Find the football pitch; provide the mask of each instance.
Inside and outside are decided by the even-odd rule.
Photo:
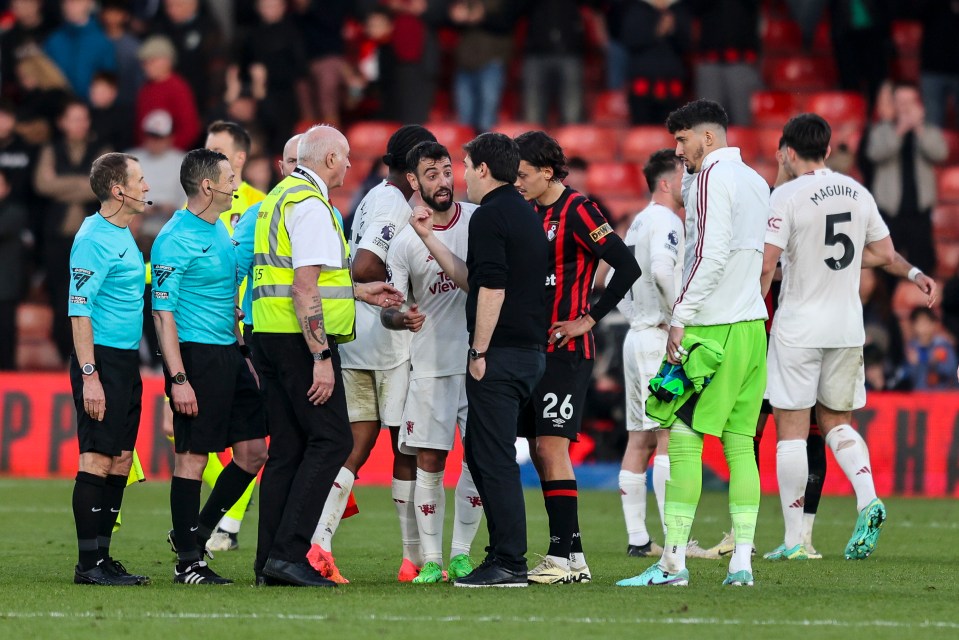
[[[388,488],[358,487],[359,515],[343,522],[333,545],[339,568],[352,583],[336,589],[255,588],[251,583],[257,507],[246,516],[240,536],[240,551],[218,553],[211,566],[237,584],[223,587],[172,585],[173,556],[164,540],[169,527],[168,484],[150,481],[128,489],[123,510],[124,527],[114,536],[113,552],[133,572],[152,576],[152,586],[124,588],[102,588],[72,585],[76,550],[71,508],[72,482],[4,479],[0,481],[0,529],[4,551],[0,565],[0,638],[111,638],[272,639],[300,637],[381,638],[475,638],[524,639],[680,637],[703,638],[959,638],[959,510],[954,500],[886,500],[889,518],[876,553],[864,562],[845,561],[841,555],[855,519],[853,498],[826,498],[821,505],[814,541],[824,560],[787,563],[754,559],[755,588],[722,587],[727,561],[690,560],[691,585],[687,588],[618,588],[614,582],[643,571],[654,559],[625,558],[626,541],[618,493],[581,491],[580,518],[593,583],[508,589],[457,589],[448,584],[426,585],[399,584],[394,580],[400,557],[398,525]],[[693,535],[705,548],[715,544],[729,526],[724,493],[704,493]],[[756,539],[760,554],[781,542],[782,528],[778,498],[765,496]],[[546,517],[539,492],[527,492],[531,565],[547,545]],[[486,538],[484,524],[473,548],[474,561],[481,561]],[[444,554],[448,552],[453,500],[449,494]],[[659,519],[650,493],[650,530],[659,531]]]

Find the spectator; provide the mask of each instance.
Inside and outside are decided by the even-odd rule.
[[[628,90],[631,124],[662,124],[670,112],[679,107],[686,92],[686,72],[684,57],[690,46],[691,15],[682,0],[638,0],[623,5],[622,14],[613,25],[613,34],[627,49],[629,54],[628,73]]]
[[[11,97],[15,96],[17,88],[15,72],[16,62],[24,49],[39,48],[47,38],[51,30],[50,22],[44,20],[42,0],[11,0],[9,7],[13,22],[11,26],[0,34],[0,80],[2,80],[2,95]]]
[[[892,390],[888,378],[888,371],[886,365],[886,357],[879,346],[872,344],[865,344],[863,351],[863,360],[864,366],[865,386],[867,391],[875,391]]]
[[[173,43],[176,53],[176,73],[187,82],[195,99],[195,103],[199,113],[204,114],[219,102],[222,96],[225,65],[225,51],[220,30],[215,21],[201,10],[199,0],[163,0],[164,13],[159,17],[151,32],[165,36]]]
[[[85,217],[95,212],[99,204],[90,187],[89,174],[93,161],[108,150],[96,143],[92,136],[89,110],[84,102],[76,99],[67,105],[57,122],[59,136],[41,150],[34,175],[34,186],[38,194],[49,199],[43,212],[44,254],[44,265],[46,276],[46,287],[54,313],[53,338],[62,359],[66,361],[73,347],[71,324],[66,312],[69,283],[69,255],[74,237]]]
[[[239,95],[243,86],[249,86],[252,95],[258,102],[259,122],[267,137],[268,148],[281,150],[298,120],[298,94],[304,89],[307,61],[300,30],[286,15],[285,0],[257,0],[256,8],[261,22],[252,30],[246,31],[239,36],[231,65],[227,69],[228,103],[232,94]]]
[[[128,151],[137,157],[144,175],[149,177],[151,206],[147,208],[148,213],[162,219],[158,224],[156,231],[187,200],[179,179],[180,167],[185,154],[173,145],[173,119],[169,112],[157,109],[148,113],[142,122],[143,145]]]
[[[139,39],[130,32],[131,15],[128,0],[104,0],[101,5],[100,20],[106,37],[113,43],[117,62],[118,104],[128,107],[134,106],[137,93],[144,81],[142,69],[137,55],[140,45]],[[130,132],[132,136],[132,126]]]
[[[16,68],[17,79],[20,86],[20,94],[17,111],[18,131],[30,144],[42,144],[50,141],[58,116],[72,96],[67,79],[53,61],[40,50],[30,50],[18,60]]]
[[[730,125],[750,126],[752,119],[750,101],[752,93],[763,88],[758,66],[760,50],[759,28],[760,14],[760,0],[689,0],[691,11],[703,26],[696,49],[695,84],[696,97],[717,101],[725,106],[730,119]]]
[[[868,159],[876,165],[872,192],[879,208],[888,224],[893,241],[901,254],[924,272],[935,273],[936,259],[932,239],[931,209],[936,200],[936,180],[933,166],[946,160],[948,150],[941,129],[925,122],[925,114],[917,87],[899,84],[893,92],[895,121],[877,123],[870,129],[868,145],[866,151]]]
[[[909,341],[907,349],[907,375],[912,380],[914,390],[932,390],[956,387],[956,376],[957,362],[954,347],[940,333],[940,327],[938,319],[932,309],[922,306],[914,308],[910,314],[910,320],[913,337]]]
[[[176,52],[171,42],[163,36],[153,36],[145,41],[141,47],[138,54],[143,66],[146,82],[138,93],[136,107],[137,137],[138,143],[143,141],[142,131],[143,121],[149,112],[158,109],[167,111],[173,117],[173,137],[175,147],[185,151],[191,149],[196,145],[201,126],[193,94],[188,83],[173,70],[176,58]]]
[[[863,311],[865,335],[865,346],[874,348],[882,357],[882,367],[887,387],[898,385],[902,378],[902,366],[904,359],[904,343],[898,320],[892,310],[891,299],[886,279],[874,269],[863,269],[861,272],[859,293]]]
[[[461,31],[455,54],[454,97],[459,122],[471,126],[479,133],[489,131],[496,123],[506,76],[506,65],[510,57],[516,16],[512,1],[507,0],[453,0],[449,7],[449,20]]]
[[[126,149],[133,144],[134,120],[132,109],[119,103],[118,77],[110,72],[100,72],[95,75],[90,88],[89,102],[91,109],[92,130],[96,131],[99,141],[113,149]]]
[[[555,106],[563,125],[582,121],[584,104],[584,60],[586,49],[585,27],[581,9],[594,3],[584,0],[526,0],[522,13],[529,21],[530,28],[527,33],[523,71],[524,120],[547,125],[551,105]]]
[[[891,33],[892,3],[888,0],[830,0],[833,51],[838,69],[840,85],[843,90],[860,92],[871,102],[876,95],[882,82],[889,76],[889,64],[893,50]]]
[[[894,83],[890,80],[886,80],[881,84],[873,102],[873,115],[872,124],[895,121],[895,104],[893,98]],[[869,144],[869,138],[872,126],[864,128],[856,154],[856,165],[861,175],[861,183],[872,193],[875,173],[875,165],[869,158],[866,151]]]
[[[77,96],[87,96],[90,83],[95,73],[102,71],[116,71],[117,64],[114,46],[107,38],[97,21],[92,16],[95,7],[93,0],[61,0],[61,7],[64,23],[51,34],[44,45],[45,52],[63,72]]]
[[[16,132],[17,122],[15,109],[9,101],[0,100],[0,171],[4,172],[8,188],[8,197],[18,202],[22,205],[29,207],[33,204],[34,194],[32,187],[32,168],[36,158],[37,151],[35,147],[29,144]]]
[[[355,56],[355,65],[346,67],[346,82],[350,90],[349,108],[358,107],[383,119],[389,119],[393,116],[389,98],[394,94],[394,87],[397,81],[395,71],[396,59],[392,45],[392,40],[394,27],[392,14],[387,8],[377,7],[367,13],[364,20],[364,33]],[[363,101],[372,103],[371,109],[363,109]]]
[[[310,79],[305,99],[300,100],[301,118],[311,122],[325,122],[335,126],[339,125],[344,74],[346,46],[343,36],[345,21],[353,12],[353,0],[324,0],[321,11],[317,3],[307,0],[291,0],[291,10],[296,25],[301,31],[301,38],[305,45]]]
[[[928,122],[939,127],[945,127],[948,103],[951,96],[953,108],[959,110],[959,21],[959,3],[940,0],[917,0],[914,4],[922,23],[923,31],[920,52],[920,80]]]
[[[0,371],[16,370],[16,349],[17,337],[16,316],[17,306],[22,297],[25,261],[23,237],[27,230],[27,212],[23,203],[11,197],[11,187],[5,171],[0,170],[0,254],[4,259],[4,276],[0,281]]]
[[[607,220],[613,222],[613,218],[611,212],[597,195],[590,192],[587,181],[588,163],[586,160],[578,156],[573,156],[568,159],[567,168],[569,172],[565,181],[567,185],[585,196],[594,203]],[[601,281],[597,279],[596,284],[601,285]]]

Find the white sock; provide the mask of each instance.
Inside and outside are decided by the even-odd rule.
[[[666,487],[666,483],[669,479],[670,475],[670,468],[669,455],[655,455],[653,466],[653,487],[664,535],[665,536],[666,529],[664,511]]]
[[[851,425],[841,425],[829,431],[826,437],[826,443],[831,449],[838,463],[853,486],[857,500],[857,511],[860,511],[877,498],[872,475],[868,449],[863,439]]]
[[[416,517],[416,511],[414,494],[416,482],[392,478],[392,496],[399,520],[401,537],[403,548],[403,558],[409,560],[418,567],[423,567],[422,554]]]
[[[802,520],[802,539],[804,543],[811,543],[812,539],[812,535],[816,514],[812,514],[804,513]]]
[[[784,440],[777,443],[777,477],[782,510],[785,526],[784,543],[787,549],[802,543],[802,520],[805,490],[808,477],[808,463],[806,451],[807,446],[805,438],[801,440]]]
[[[569,557],[569,561],[571,570],[582,569],[586,567],[587,565],[584,552],[572,552]]]
[[[621,470],[618,477],[622,504],[629,545],[643,546],[649,542],[650,538],[646,526],[646,474]]]
[[[415,514],[424,563],[429,562],[435,562],[442,566],[443,562],[442,552],[443,530],[446,498],[443,483],[444,471],[428,472],[417,468],[414,494]]]
[[[469,555],[472,542],[479,528],[483,514],[483,506],[468,466],[463,461],[461,474],[457,483],[454,495],[454,520],[450,558],[463,554]]]
[[[221,519],[217,526],[217,528],[225,532],[235,534],[240,531],[241,521],[229,516],[224,515]]]
[[[330,490],[313,535],[311,542],[318,545],[327,552],[332,552],[332,539],[341,521],[355,478],[352,472],[343,466],[339,471]]]
[[[570,558],[563,558],[550,555],[544,556],[550,559],[558,566],[568,571],[570,570]]]
[[[752,572],[751,562],[752,552],[752,543],[746,543],[744,544],[736,544],[733,554],[730,560],[729,573],[734,573],[738,571],[747,571]]]
[[[671,573],[678,573],[686,568],[686,558],[687,544],[681,545],[666,545],[661,559],[659,563],[663,569]]]

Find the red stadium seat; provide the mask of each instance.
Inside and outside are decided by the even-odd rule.
[[[947,164],[954,164],[959,163],[959,132],[952,130],[943,130],[943,135],[947,143],[949,154],[947,160]]]
[[[591,162],[611,161],[617,159],[620,131],[616,129],[583,124],[585,125],[570,125],[562,127],[556,131],[555,139],[563,148],[567,157],[579,156]]]
[[[753,93],[751,100],[751,108],[754,126],[764,126],[781,127],[793,115],[799,112],[800,101],[798,97],[791,93],[779,91],[761,91]]]
[[[602,162],[594,162],[589,165],[587,171],[587,190],[605,200],[606,196],[615,196],[638,197],[645,193],[645,180],[635,164],[627,163]]]
[[[606,91],[598,94],[592,112],[592,121],[600,125],[623,126],[627,125],[629,120],[629,111],[626,96],[623,91]]]
[[[652,153],[664,148],[675,149],[676,143],[673,137],[663,126],[647,125],[633,127],[627,132],[623,141],[622,155],[624,161],[635,163],[641,165],[646,163]]]
[[[760,142],[757,130],[748,127],[730,126],[727,133],[727,143],[731,146],[740,148],[741,154],[743,159],[747,164],[751,164],[760,158]]]
[[[544,128],[541,124],[524,122],[508,121],[502,121],[493,126],[493,131],[504,134],[512,138],[514,138],[525,132],[533,130],[541,130]]]
[[[351,192],[356,190],[364,181],[368,175],[374,163],[379,164],[382,160],[358,157],[351,153],[351,167],[347,172],[344,180],[343,189]],[[344,199],[342,193],[336,192],[335,194],[340,203]]]
[[[811,94],[805,106],[806,111],[818,114],[828,121],[834,130],[847,125],[859,129],[865,126],[867,115],[867,107],[865,99],[861,94],[853,92],[829,91]]]
[[[938,200],[943,203],[959,203],[959,166],[954,166],[943,169],[938,172]]]
[[[959,241],[959,204],[951,203],[953,204],[940,204],[933,208],[932,219],[934,235],[936,239],[944,240]]]
[[[759,158],[767,161],[775,161],[775,155],[779,145],[779,141],[782,136],[782,127],[764,127],[756,129],[758,156]]]
[[[630,218],[645,208],[648,203],[647,199],[642,197],[618,196],[602,197],[602,202],[609,210],[614,224]]]
[[[752,164],[751,167],[764,178],[771,188],[774,184],[778,173],[779,166],[776,162],[761,161]]]
[[[892,22],[892,38],[899,56],[913,56],[918,55],[920,46],[922,39],[923,30],[921,22],[908,20],[897,20]]]
[[[387,144],[391,136],[401,125],[395,122],[378,121],[358,122],[349,128],[346,134],[351,149],[351,157],[371,159],[380,158],[385,153]]]
[[[454,165],[460,163],[466,155],[462,148],[464,144],[472,140],[475,136],[474,130],[470,126],[452,122],[430,122],[423,125],[432,132],[440,143],[447,147]]]
[[[763,63],[763,77],[768,87],[785,91],[819,91],[828,89],[836,84],[836,70],[833,59],[824,57],[790,56],[781,58],[767,57]]]
[[[799,26],[794,20],[769,18],[763,22],[762,35],[762,42],[763,52],[768,55],[778,53],[794,53],[802,50],[802,38]]]
[[[949,278],[956,274],[959,269],[959,241],[949,240],[941,240],[937,238],[935,241],[935,246],[937,261],[937,273],[940,278]]]

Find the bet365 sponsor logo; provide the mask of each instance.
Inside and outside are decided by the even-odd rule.
[[[75,289],[78,291],[84,286],[95,273],[90,270],[82,268],[72,268],[72,278],[74,282]]]

